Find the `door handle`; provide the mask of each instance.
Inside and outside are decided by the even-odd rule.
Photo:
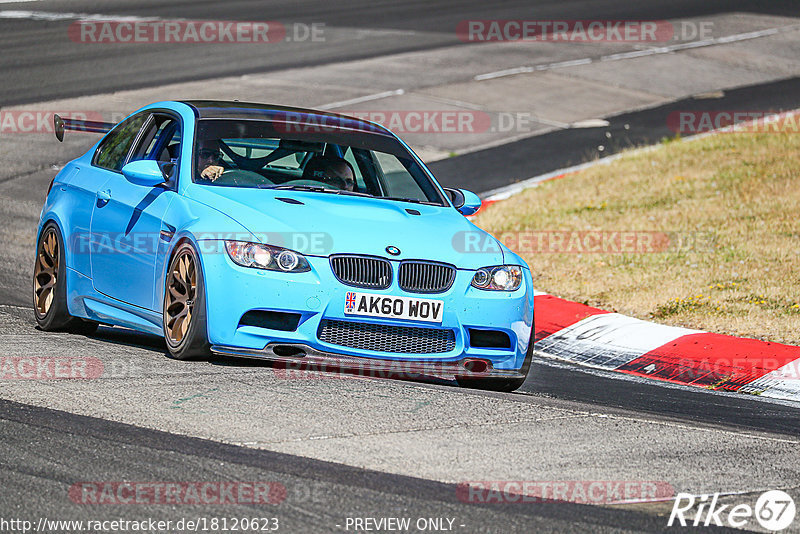
[[[110,201],[111,199],[111,192],[110,188],[105,190],[97,192],[97,197],[100,203],[104,204]]]

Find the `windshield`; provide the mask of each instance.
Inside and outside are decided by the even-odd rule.
[[[436,186],[406,148],[394,138],[384,134],[337,128],[310,128],[304,131],[297,125],[259,120],[237,120],[205,119],[198,122],[195,146],[193,179],[197,183],[210,186],[216,186],[269,189],[291,189],[382,198],[440,205],[447,205]]]

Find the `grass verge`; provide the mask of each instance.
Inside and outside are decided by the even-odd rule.
[[[800,286],[797,273],[800,229],[800,133],[723,133],[687,142],[666,141],[654,150],[627,154],[617,160],[542,184],[485,209],[474,220],[522,255],[531,266],[536,288],[562,297],[647,320],[729,334],[800,345]]]

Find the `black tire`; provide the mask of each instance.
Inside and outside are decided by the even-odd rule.
[[[535,328],[532,327],[528,349],[520,371],[523,376],[518,378],[494,378],[490,377],[484,378],[479,378],[467,376],[460,376],[456,377],[457,383],[462,387],[468,388],[502,392],[513,392],[523,385],[528,375],[532,359],[534,344],[534,334]]]
[[[170,260],[165,280],[164,295],[162,306],[164,336],[166,341],[169,356],[174,359],[185,360],[204,358],[210,355],[210,347],[207,334],[205,292],[202,268],[196,251],[190,243],[184,241],[175,250]],[[190,261],[194,276],[193,284],[187,267],[181,267],[181,262]],[[183,276],[188,276],[189,279],[179,280]],[[183,327],[188,318],[188,327]]]
[[[36,257],[32,283],[34,316],[39,327],[45,331],[65,331],[71,333],[88,335],[96,331],[98,327],[97,322],[72,316],[69,313],[67,304],[66,261],[65,252],[62,235],[58,227],[55,223],[50,222],[45,225],[37,240]]]

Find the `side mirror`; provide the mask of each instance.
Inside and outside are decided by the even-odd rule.
[[[152,187],[162,184],[169,179],[169,175],[172,171],[174,164],[166,162],[163,166],[154,160],[137,160],[126,164],[121,170],[122,174],[131,182],[140,185]]]
[[[456,189],[444,188],[454,206],[461,214],[467,216],[475,214],[480,208],[482,204],[482,200],[473,192],[463,189]]]

